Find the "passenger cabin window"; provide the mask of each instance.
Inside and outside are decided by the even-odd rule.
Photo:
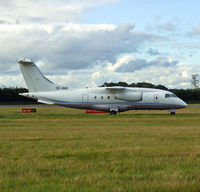
[[[108,96],[108,99],[110,99],[110,96]]]
[[[96,95],[95,97],[94,95],[94,99],[97,99]]]
[[[101,96],[101,99],[103,99],[103,96]]]

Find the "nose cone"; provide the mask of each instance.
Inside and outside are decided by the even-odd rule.
[[[187,103],[186,103],[182,100],[180,98],[179,103],[180,108],[184,108],[188,107]]]

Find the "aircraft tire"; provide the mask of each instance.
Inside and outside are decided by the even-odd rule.
[[[112,110],[111,112],[110,110],[110,115],[116,115],[118,113],[116,111]]]
[[[171,115],[175,116],[173,115],[177,114],[175,112],[171,112]]]

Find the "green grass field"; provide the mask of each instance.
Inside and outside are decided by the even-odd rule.
[[[0,191],[19,192],[34,192],[77,191],[92,192],[101,191],[106,192],[149,191],[178,191],[182,192],[195,191],[200,191],[200,107],[190,107],[186,109],[177,111],[177,116],[170,116],[168,111],[132,111],[112,116],[108,114],[85,114],[84,111],[64,108],[38,108],[38,113],[26,114],[21,114],[21,108],[0,109]]]

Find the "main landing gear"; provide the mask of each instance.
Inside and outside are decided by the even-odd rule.
[[[117,111],[112,110],[111,112],[110,110],[110,115],[116,115],[117,113]]]

